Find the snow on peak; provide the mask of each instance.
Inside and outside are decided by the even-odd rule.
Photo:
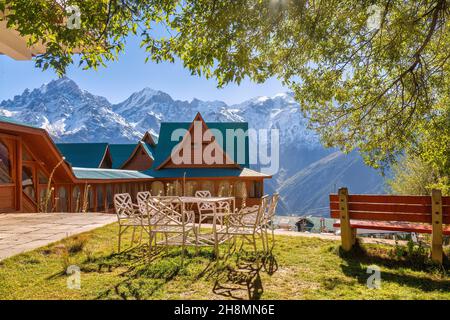
[[[146,97],[144,98],[149,99],[154,96],[159,94],[160,92],[160,91],[152,89],[153,88],[146,87],[137,93],[141,96]]]
[[[265,96],[261,96],[255,99],[257,100],[255,101],[260,102],[265,102],[270,99],[269,97]]]

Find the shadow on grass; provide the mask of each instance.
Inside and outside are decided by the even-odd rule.
[[[88,257],[80,267],[83,272],[105,273],[110,272],[118,272],[120,278],[118,282],[114,283],[108,288],[98,294],[97,299],[104,299],[117,298],[127,300],[132,299],[136,300],[161,297],[165,296],[164,287],[170,283],[174,283],[181,280],[183,286],[200,281],[211,283],[213,293],[225,297],[236,299],[260,299],[263,292],[263,287],[260,275],[261,272],[266,272],[270,275],[274,273],[278,266],[275,257],[271,254],[264,255],[233,250],[229,251],[219,259],[214,259],[214,252],[212,248],[202,248],[197,252],[192,248],[185,250],[183,259],[180,248],[160,249],[153,252],[149,257],[148,246],[143,245],[138,247],[132,248],[120,253],[113,253],[99,257]]]
[[[139,300],[151,297],[160,289],[179,275],[183,273],[183,270],[190,264],[190,259],[187,259],[189,252],[185,252],[185,259],[182,261],[180,250],[174,249],[167,251],[161,248],[149,255],[147,246],[144,245],[133,249],[125,253],[113,254],[105,258],[98,266],[106,265],[110,271],[118,268],[125,269],[120,274],[123,280],[115,284],[110,288],[100,293],[96,299],[107,299],[115,296],[125,300]]]
[[[246,299],[255,300],[260,300],[264,291],[260,273],[265,272],[270,275],[274,274],[278,268],[278,264],[275,257],[272,252],[266,253],[241,251],[242,247],[237,253],[228,255],[227,259],[237,256],[237,261],[234,265],[225,263],[222,268],[216,268],[216,272],[214,273],[215,279],[213,290],[215,294],[228,298],[240,300]]]
[[[378,250],[374,253],[357,243],[351,251],[345,252],[339,247],[339,255],[347,264],[341,264],[341,268],[344,274],[357,280],[361,284],[365,284],[369,276],[367,269],[367,265],[375,265],[384,268],[381,274],[382,281],[396,283],[401,285],[419,289],[426,292],[439,291],[446,291],[450,292],[450,280],[447,275],[449,268],[448,258],[446,258],[443,265],[433,264],[427,256],[400,257],[400,258],[387,254],[389,251],[382,252]],[[436,279],[417,275],[401,273],[401,269],[409,269],[415,271],[422,271],[436,275]]]

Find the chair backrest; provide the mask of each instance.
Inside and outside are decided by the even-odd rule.
[[[268,201],[268,196],[266,195],[261,198],[261,201],[260,205],[256,205],[249,207],[245,207],[240,210],[240,215],[242,216],[241,220],[245,225],[254,227],[255,229],[258,225],[262,224],[262,220],[264,219],[264,215],[267,209]]]
[[[271,200],[270,205],[266,206],[268,207],[268,210],[264,212],[266,212],[266,218],[265,216],[266,222],[271,222],[273,219],[275,215],[275,213],[279,198],[279,194],[278,193],[274,193],[271,198]]]
[[[151,193],[148,191],[142,191],[137,193],[137,200],[140,212],[142,213],[140,214],[148,214],[149,209],[147,204],[148,200],[151,196]]]
[[[135,212],[130,194],[126,193],[121,193],[123,194],[115,194],[114,197],[114,204],[116,213],[119,220],[123,218],[128,218],[132,217],[136,215]]]
[[[211,197],[211,192],[208,190],[199,190],[195,192],[195,197],[200,197],[202,198]]]
[[[218,213],[231,213],[231,207],[230,202],[226,201],[221,201],[215,204],[215,211]]]
[[[255,206],[246,207],[242,208],[239,213],[243,216],[241,220],[244,224],[248,225],[252,225],[256,223],[257,222],[260,210],[260,206],[258,205],[253,205]]]
[[[206,201],[204,202],[198,202],[197,204],[199,213],[202,214],[212,214],[216,212],[216,208],[215,203]]]
[[[183,206],[181,204],[181,200],[177,197],[159,197],[149,197],[147,204],[150,211],[149,218],[150,224],[157,225],[180,225],[188,223],[186,216],[186,212],[183,210]]]

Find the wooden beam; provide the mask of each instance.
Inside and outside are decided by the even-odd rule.
[[[442,264],[443,258],[443,229],[442,222],[443,218],[442,211],[442,196],[440,190],[433,189],[431,197],[432,199],[432,259],[434,262]]]
[[[19,212],[23,212],[23,204],[22,183],[22,152],[23,152],[21,139],[17,139],[19,140],[14,141],[16,152],[14,152],[15,154],[15,158],[13,164],[15,161],[16,168],[16,172],[15,176],[16,182],[16,208]]]
[[[350,223],[350,217],[348,211],[348,188],[340,188],[338,193],[339,195],[340,216],[341,234],[341,238],[342,248],[346,251],[350,251],[355,241],[356,232],[352,230]]]

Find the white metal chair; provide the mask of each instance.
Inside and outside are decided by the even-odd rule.
[[[216,258],[219,254],[219,244],[223,242],[228,239],[228,235],[223,232],[226,228],[226,223],[225,221],[231,212],[231,205],[229,201],[225,201],[213,202],[206,201],[202,202],[197,202],[198,207],[199,217],[197,231],[197,246],[200,243],[204,245],[213,245]],[[212,224],[212,233],[201,233],[201,226],[206,220],[210,220]]]
[[[264,249],[265,249],[264,233],[262,229],[263,215],[266,209],[267,205],[267,196],[264,196],[261,200],[261,204],[250,207],[245,207],[237,212],[230,214],[227,223],[227,228],[218,232],[220,234],[226,233],[227,235],[232,237],[239,236],[243,239],[252,245],[256,254],[257,248],[256,237],[258,236],[261,238]]]
[[[181,246],[183,255],[185,247],[189,245],[196,245],[195,238],[189,237],[189,235],[192,231],[196,236],[195,230],[194,217],[193,212],[185,210],[185,204],[177,197],[150,197],[147,201],[147,217],[150,230],[150,250],[152,249],[151,245],[154,239],[155,241],[155,245],[176,246]],[[158,234],[164,235],[164,240],[158,242],[156,238]]]
[[[142,215],[145,216],[147,215],[148,207],[147,209],[148,204],[148,200],[151,196],[151,193],[148,191],[142,191],[137,193],[137,200],[139,209]]]
[[[141,228],[141,235],[140,239],[142,240],[142,230],[149,231],[145,226],[147,225],[144,222],[143,217],[140,211],[138,206],[132,202],[131,197],[127,192],[122,194],[114,194],[114,204],[119,226],[118,241],[118,253],[121,249],[121,238],[123,234],[129,227],[133,227],[132,242],[134,242],[135,231],[137,227]]]
[[[267,210],[264,211],[263,225],[262,223],[266,243],[266,247],[268,251],[269,249],[269,237],[268,230],[270,227],[271,231],[271,243],[272,241],[271,249],[273,249],[275,243],[274,228],[274,220],[276,209],[278,202],[279,198],[279,194],[278,193],[274,193],[271,198],[271,200],[270,205],[267,206]]]
[[[206,198],[211,197],[211,192],[208,190],[199,190],[195,192],[195,197],[197,197]]]

